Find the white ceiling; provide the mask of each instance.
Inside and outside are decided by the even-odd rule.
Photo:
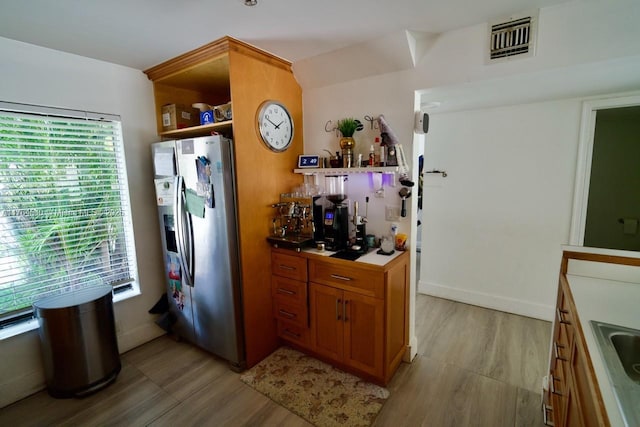
[[[247,42],[293,62],[373,39],[402,30],[411,30],[437,33],[489,21],[494,18],[561,3],[567,0],[333,0],[312,1],[306,0],[258,0],[258,6],[248,7],[240,0],[4,0],[0,6],[0,36],[75,54],[128,66],[142,70],[227,35]]]

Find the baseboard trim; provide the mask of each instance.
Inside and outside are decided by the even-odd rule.
[[[418,341],[416,336],[414,336],[410,338],[410,340],[409,345],[405,347],[405,352],[403,356],[402,361],[410,364],[417,355],[417,353]]]
[[[123,353],[150,341],[162,335],[166,334],[166,332],[154,323],[146,323],[136,328],[128,330],[124,333],[117,335],[119,353]]]
[[[548,321],[552,321],[554,317],[554,307],[529,302],[522,300],[491,294],[473,291],[436,284],[420,280],[418,284],[418,292],[424,294],[456,301],[524,316]]]

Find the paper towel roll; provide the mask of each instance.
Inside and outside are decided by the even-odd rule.
[[[638,227],[638,219],[632,218],[624,218],[622,222],[623,222],[623,233],[626,235],[634,235],[637,233]]]

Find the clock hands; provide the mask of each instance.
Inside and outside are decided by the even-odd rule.
[[[284,120],[282,121],[278,124],[276,124],[267,117],[265,117],[266,120],[273,125],[275,129],[279,129],[281,125],[285,122]]]
[[[273,125],[274,125],[277,130],[279,126],[280,125],[277,125],[267,117],[265,117],[267,121],[268,121]],[[280,124],[282,124],[281,122]]]

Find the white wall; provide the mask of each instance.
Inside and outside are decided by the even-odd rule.
[[[437,114],[433,114],[425,154],[425,170],[443,167],[448,173],[447,178],[426,175],[423,199],[424,213],[420,292],[540,318],[550,318],[561,254],[560,245],[568,243],[581,106],[578,100],[564,100]]]
[[[403,141],[411,142],[414,105],[432,101],[442,101],[441,113],[432,112],[430,133],[425,136],[425,169],[435,168],[448,170],[449,178],[428,177],[432,185],[423,199],[424,206],[420,287],[422,291],[531,316],[550,319],[555,299],[561,244],[568,242],[576,162],[581,102],[584,96],[640,89],[640,25],[640,2],[629,0],[611,2],[598,0],[573,2],[540,10],[537,52],[536,57],[487,65],[484,59],[487,26],[483,24],[441,34],[414,69],[365,78],[323,87],[304,87],[305,151],[314,153],[334,143],[324,131],[325,121],[351,115],[358,116],[384,114]],[[301,76],[300,81],[318,82],[320,78]],[[314,68],[307,62],[302,69],[310,74]],[[343,62],[335,67],[349,66]]]
[[[164,289],[163,271],[157,227],[155,201],[152,182],[153,174],[150,164],[150,143],[157,140],[152,85],[141,71],[0,38],[0,100],[5,101],[117,114],[121,116],[128,174],[141,290],[141,295],[115,304],[119,349],[123,352],[164,333],[154,322],[155,317],[146,313],[160,296]],[[0,366],[0,408],[42,388],[44,384],[37,331],[33,331],[0,341],[0,352],[2,359]]]

